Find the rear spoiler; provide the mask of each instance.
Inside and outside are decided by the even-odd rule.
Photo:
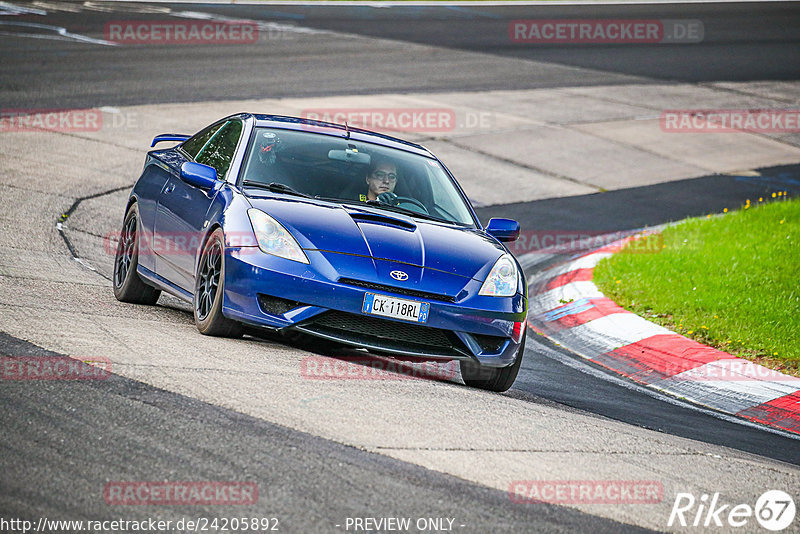
[[[190,135],[182,134],[160,134],[154,138],[150,146],[153,147],[158,143],[168,141],[178,141],[182,142],[190,138]]]

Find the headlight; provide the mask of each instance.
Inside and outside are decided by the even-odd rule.
[[[479,295],[486,296],[494,296],[503,297],[512,296],[516,294],[518,283],[518,270],[515,262],[509,254],[504,254],[495,263],[479,291]]]
[[[262,211],[252,208],[247,212],[251,222],[259,247],[263,252],[290,260],[297,261],[302,263],[309,264],[308,259],[295,239],[284,227],[273,218]]]

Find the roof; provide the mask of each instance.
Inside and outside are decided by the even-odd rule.
[[[391,136],[363,129],[328,122],[296,117],[264,114],[253,114],[257,127],[272,127],[296,130],[303,130],[321,134],[346,138],[349,131],[349,138],[358,141],[367,142],[387,147],[399,149],[429,157],[434,157],[432,153],[423,146]]]

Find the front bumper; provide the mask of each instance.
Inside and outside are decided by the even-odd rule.
[[[289,328],[349,345],[396,355],[430,358],[475,360],[486,366],[503,367],[514,363],[520,345],[512,340],[514,322],[525,322],[528,300],[522,295],[505,298],[478,296],[480,282],[465,278],[466,287],[451,301],[411,296],[398,287],[396,291],[361,287],[339,281],[356,277],[352,271],[339,273],[328,260],[333,254],[306,250],[310,261],[308,265],[265,254],[256,247],[239,247],[226,249],[223,314],[227,317],[252,325],[277,329]],[[430,306],[427,323],[422,324],[365,314],[361,312],[366,292],[384,294],[405,299],[429,302]]]

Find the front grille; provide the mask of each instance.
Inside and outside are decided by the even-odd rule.
[[[429,354],[433,355],[458,357],[467,354],[461,347],[461,343],[455,335],[445,330],[425,326],[337,311],[329,311],[318,316],[300,326],[303,330],[374,348]]]
[[[393,286],[362,281],[354,279],[344,278],[340,278],[338,282],[345,284],[379,291],[390,292],[428,300],[436,300],[448,302],[455,302],[455,298],[451,296]]]
[[[257,297],[260,308],[267,314],[276,315],[282,315],[291,310],[305,304],[277,297],[275,297],[259,293]]]

